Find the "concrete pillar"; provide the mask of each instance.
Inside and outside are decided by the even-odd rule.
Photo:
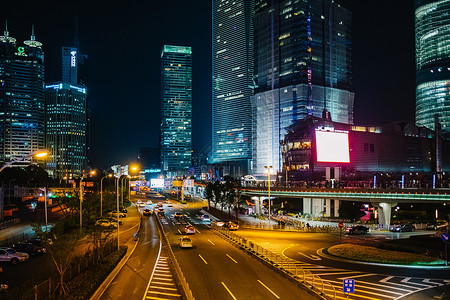
[[[321,216],[321,214],[324,210],[324,199],[312,199],[312,213],[313,217],[317,217]]]
[[[331,217],[331,204],[332,200],[330,199],[326,199],[325,211],[326,217]]]
[[[334,202],[334,215],[335,217],[339,217],[339,210],[340,204],[340,200],[335,199]]]
[[[378,206],[378,213],[379,225],[381,230],[389,230],[389,228],[391,220],[391,213],[392,207],[397,205],[397,203],[379,203]]]
[[[335,167],[334,170],[334,179],[339,182],[341,181],[341,174],[342,170],[341,167]]]
[[[331,179],[331,167],[326,167],[326,180],[330,181]]]
[[[303,213],[312,214],[312,199],[310,198],[303,198]]]

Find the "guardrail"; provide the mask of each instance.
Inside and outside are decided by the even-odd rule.
[[[168,254],[169,260],[169,264],[174,272],[175,270],[175,274],[182,288],[184,296],[188,300],[195,300],[189,286],[176,258],[171,247],[168,239],[159,218],[156,214],[153,214],[154,218],[155,218],[158,225],[158,230],[159,230],[163,245],[166,249]]]
[[[286,274],[313,291],[324,297],[332,299],[336,299],[336,288],[328,282],[315,275],[308,270],[306,270],[301,267],[296,265],[294,261],[279,254],[273,252],[253,242],[242,237],[235,233],[217,226],[210,226],[213,230],[228,238],[230,240],[238,244],[253,255],[277,268]]]

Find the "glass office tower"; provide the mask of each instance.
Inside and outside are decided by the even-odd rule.
[[[46,147],[50,152],[50,156],[47,162],[47,169],[50,175],[56,178],[69,178],[82,176],[87,164],[86,151],[87,117],[87,92],[85,86],[74,85],[67,83],[58,83],[45,86],[46,112]]]
[[[252,140],[251,105],[250,98],[253,93],[253,32],[252,21],[254,1],[238,0],[234,1],[222,0],[214,0],[212,9],[213,21],[212,46],[213,75],[212,100],[212,162],[217,163],[227,163],[241,165],[244,169],[248,169],[252,150]]]
[[[450,34],[450,0],[441,0],[437,1],[423,0],[415,1],[415,34],[416,56],[416,126],[424,126],[434,130],[434,115],[437,114],[442,127],[442,133],[450,134]]]
[[[255,94],[252,98],[253,120],[253,161],[255,174],[262,174],[266,166],[272,165],[275,171],[281,171],[281,152],[280,143],[286,133],[286,127],[309,115],[322,117],[325,109],[335,122],[353,124],[353,108],[354,94],[351,90],[352,79],[351,66],[351,12],[343,6],[341,2],[330,0],[287,1],[256,0],[255,5],[254,32],[255,50]]]
[[[192,134],[192,54],[191,47],[165,45],[162,50],[161,59],[161,113],[162,117],[161,130],[161,161],[163,171],[169,176],[185,174],[191,164]]]
[[[30,40],[25,41],[23,46],[16,44],[16,39],[10,37],[7,27],[0,39],[0,164],[20,159],[39,149],[44,149],[44,53],[42,49],[42,43],[36,41],[33,30]],[[32,158],[28,158],[12,165],[14,167],[23,167],[30,164]]]

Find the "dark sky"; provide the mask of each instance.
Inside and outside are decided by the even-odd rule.
[[[113,164],[126,164],[135,160],[140,147],[158,147],[160,116],[160,55],[163,44],[192,46],[193,55],[193,151],[209,150],[211,136],[211,1],[202,0],[128,1],[118,5],[111,1],[17,1],[7,0],[0,12],[0,30],[4,31],[4,23],[7,18],[9,33],[20,42],[29,38],[32,23],[34,24],[36,39],[42,42],[45,53],[46,82],[59,81],[61,76],[61,46],[73,46],[76,10],[79,18],[80,49],[89,55],[89,105],[92,111],[92,164],[96,167],[108,167]],[[373,124],[401,120],[414,120],[415,101],[414,72],[414,34],[413,1],[398,1],[386,0],[372,1],[350,0],[353,16],[352,40],[353,54],[353,89],[355,93],[355,124]]]

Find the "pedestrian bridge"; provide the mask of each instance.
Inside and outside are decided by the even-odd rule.
[[[367,203],[374,202],[399,203],[435,203],[450,202],[450,189],[380,189],[358,188],[297,188],[271,187],[270,192],[270,197],[297,198],[330,199],[365,202]],[[243,188],[241,193],[251,196],[259,196],[268,197],[268,188]]]

